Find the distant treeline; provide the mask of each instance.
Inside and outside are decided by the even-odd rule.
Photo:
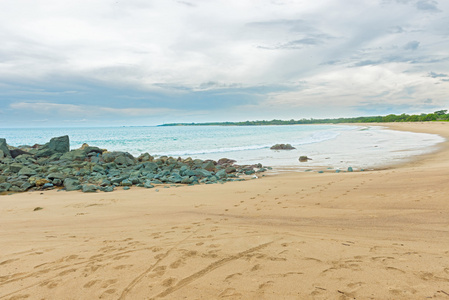
[[[384,116],[376,116],[362,117],[346,118],[324,119],[307,119],[293,120],[295,119],[287,120],[279,120],[275,119],[270,121],[264,120],[237,122],[218,122],[196,123],[172,123],[160,125],[161,126],[211,126],[215,125],[222,126],[244,126],[267,125],[284,125],[307,124],[323,124],[327,123],[331,124],[342,123],[371,123],[376,122],[380,123],[385,122],[412,122],[435,121],[449,121],[449,115],[446,110],[441,110],[433,113],[416,115],[403,114],[399,115],[392,114]]]

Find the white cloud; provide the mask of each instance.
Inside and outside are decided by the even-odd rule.
[[[143,116],[149,116],[161,113],[174,112],[175,110],[164,108],[116,108],[84,105],[64,104],[45,102],[18,102],[10,105],[10,108],[16,110],[23,110],[37,112],[43,114],[51,114],[77,116],[95,116],[108,114],[112,114],[124,117]]]
[[[277,106],[301,107],[306,103],[330,103],[353,108],[373,95],[386,94],[385,101],[398,104],[403,102],[405,87],[413,87],[415,93],[406,95],[407,101],[419,103],[426,98],[431,98],[436,103],[443,103],[448,84],[440,78],[437,82],[424,74],[445,74],[449,68],[449,24],[446,16],[449,11],[449,1],[419,0],[366,0],[280,1],[194,0],[182,1],[106,0],[50,1],[17,0],[0,2],[0,80],[17,86],[30,84],[43,87],[42,91],[36,90],[19,92],[14,87],[0,94],[0,109],[4,110],[10,102],[11,108],[44,114],[57,112],[75,116],[117,114],[131,117],[175,112],[164,107],[122,108],[109,106],[107,99],[99,99],[90,106],[79,105],[73,95],[65,101],[57,101],[70,97],[62,92],[49,91],[54,82],[63,81],[65,91],[77,90],[77,80],[94,85],[120,87],[153,93],[175,94],[179,97],[190,92],[222,90],[240,88],[257,88],[263,86],[286,86],[285,91],[267,91],[260,105],[271,107],[275,119]],[[11,90],[28,98],[7,98]],[[303,84],[295,86],[296,82],[307,82],[306,89]],[[54,97],[44,101],[38,97]]]

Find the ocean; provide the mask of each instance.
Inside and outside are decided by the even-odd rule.
[[[356,169],[364,169],[375,168],[408,160],[415,156],[433,151],[438,143],[443,142],[443,138],[437,135],[388,130],[380,126],[313,125],[288,125],[284,126],[172,126],[69,128],[0,128],[0,137],[6,138],[8,144],[12,146],[42,144],[57,136],[69,135],[72,150],[78,148],[84,143],[113,151],[125,151],[137,156],[146,151],[154,156],[188,157],[217,160],[224,157],[236,160],[238,164],[250,164],[261,163],[266,166],[289,170],[301,170],[326,168],[345,169],[350,166]],[[271,145],[289,143],[297,149],[278,151],[270,150]],[[313,159],[301,164],[297,158],[303,155]]]

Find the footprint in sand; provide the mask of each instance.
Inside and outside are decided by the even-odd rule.
[[[118,280],[116,279],[112,279],[105,281],[101,286],[101,288],[108,288],[109,286],[114,284],[118,282]]]
[[[218,296],[220,298],[228,298],[232,299],[235,298],[237,299],[242,296],[240,293],[236,293],[236,290],[233,288],[226,288],[225,290],[221,292]]]
[[[89,288],[96,284],[98,282],[100,282],[100,280],[93,280],[91,281],[90,281],[82,286],[85,288]]]
[[[176,281],[176,279],[172,277],[165,279],[162,283],[163,286],[165,287],[169,287],[173,285]]]
[[[258,264],[254,265],[251,269],[251,271],[256,271],[260,269],[261,268],[260,264]]]

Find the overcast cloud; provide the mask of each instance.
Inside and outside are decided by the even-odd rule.
[[[290,119],[429,112],[449,107],[449,1],[437,0],[324,0],[320,1],[270,0],[247,1],[165,0],[95,0],[60,1],[40,0],[3,0],[0,4],[0,127],[54,126],[152,125],[170,122],[233,121],[263,119]]]

